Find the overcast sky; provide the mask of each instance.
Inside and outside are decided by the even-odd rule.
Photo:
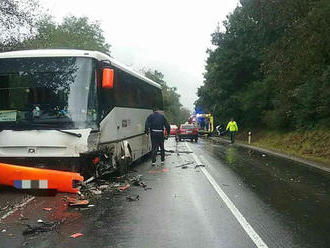
[[[156,69],[162,72],[169,85],[177,87],[178,92],[181,96],[181,104],[192,111],[194,102],[197,98],[196,93],[198,87],[203,83],[203,75],[206,57],[206,49],[211,47],[210,34],[216,29],[217,23],[222,24],[226,17],[238,5],[238,0],[206,0],[202,1],[184,0],[168,0],[164,1],[154,0],[93,0],[40,0],[41,4],[59,21],[66,15],[87,16],[93,20],[99,20],[104,31],[107,42],[112,45],[111,50],[112,56],[118,60],[138,70],[144,68]]]

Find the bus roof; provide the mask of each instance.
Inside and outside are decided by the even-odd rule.
[[[99,61],[105,60],[110,61],[112,66],[116,67],[130,74],[131,75],[136,77],[158,88],[162,88],[159,84],[136,72],[130,68],[117,61],[108,55],[104,53],[96,51],[85,50],[69,49],[40,49],[36,50],[21,50],[17,51],[5,52],[0,53],[0,59],[5,58],[20,58],[43,57],[88,57],[93,58]]]

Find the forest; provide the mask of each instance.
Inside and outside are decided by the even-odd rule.
[[[203,84],[198,90],[198,99],[195,103],[196,109],[206,112],[213,112],[217,122],[224,123],[233,117],[241,126],[271,130],[311,130],[330,127],[330,0],[241,0],[239,4],[223,23],[223,27],[219,25],[211,36],[212,47],[207,50],[207,57]]]

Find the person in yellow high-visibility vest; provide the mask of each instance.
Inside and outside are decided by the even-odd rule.
[[[237,124],[234,120],[234,118],[231,118],[230,122],[227,125],[226,130],[228,130],[229,128],[231,140],[231,143],[234,143],[235,139],[235,134],[238,130],[238,128]]]

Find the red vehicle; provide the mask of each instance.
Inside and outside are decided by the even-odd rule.
[[[175,136],[178,129],[179,128],[175,125],[170,125],[170,135],[174,135]],[[164,129],[164,136],[168,138],[169,135],[168,134],[166,129]]]
[[[177,129],[178,129],[177,125],[170,125],[170,135],[176,135]]]
[[[189,139],[192,141],[194,140],[196,143],[198,140],[198,129],[192,124],[182,124],[178,130],[177,129],[176,135],[176,139],[177,141],[181,141],[183,139]]]

